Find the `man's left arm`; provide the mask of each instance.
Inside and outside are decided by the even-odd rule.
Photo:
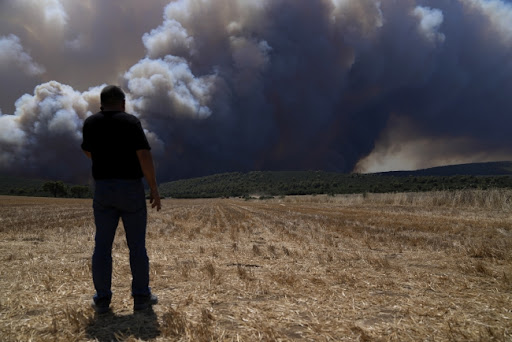
[[[155,172],[153,158],[150,150],[145,149],[141,149],[136,151],[136,152],[141,168],[150,188],[150,198],[151,208],[156,208],[158,212],[161,208],[161,203],[157,185]]]

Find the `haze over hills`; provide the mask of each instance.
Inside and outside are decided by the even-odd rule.
[[[512,174],[512,161],[500,161],[496,162],[472,163],[442,166],[416,170],[406,171],[395,171],[381,172],[376,174],[392,175],[395,176],[451,176],[460,175],[483,176],[492,176]]]

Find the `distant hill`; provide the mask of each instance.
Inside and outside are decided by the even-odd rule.
[[[185,198],[220,197],[255,197],[316,194],[340,194],[372,192],[376,193],[465,189],[512,188],[512,162],[504,161],[502,162],[478,163],[444,166],[412,171],[397,171],[368,174],[347,174],[319,171],[257,171],[245,173],[235,172],[163,183],[159,186],[161,194],[166,197]],[[29,179],[0,175],[0,194],[9,195],[47,196],[50,195],[40,189],[46,180]],[[73,186],[68,184],[69,189]]]
[[[411,171],[394,171],[379,173],[382,174],[396,176],[454,176],[458,175],[481,176],[487,176],[510,175],[512,174],[512,161],[501,161],[497,162],[473,163],[452,165],[429,168]]]
[[[345,174],[317,171],[261,171],[245,173],[228,173],[164,183],[160,187],[162,195],[179,198],[215,197],[268,196],[319,194],[339,194],[373,192],[398,192],[444,190],[465,189],[512,188],[512,162],[485,163],[457,165],[413,171],[404,171],[368,174]]]

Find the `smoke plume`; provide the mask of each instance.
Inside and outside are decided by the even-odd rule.
[[[127,93],[128,111],[138,116],[146,130],[155,155],[160,181],[229,171],[318,169],[345,172],[355,170],[366,171],[380,168],[423,167],[441,163],[509,159],[512,155],[512,135],[507,131],[511,124],[512,88],[512,3],[504,0],[402,0],[388,1],[366,0],[176,0],[166,5],[161,23],[155,23],[141,35],[144,52],[141,57],[127,48],[127,58],[120,57],[128,39],[119,32],[120,42],[108,47],[113,38],[96,41],[85,33],[84,23],[102,23],[101,31],[118,32],[101,20],[109,16],[111,8],[101,9],[96,1],[90,1],[89,18],[75,20],[76,6],[55,0],[47,2],[41,26],[48,16],[59,18],[56,29],[64,40],[49,41],[68,57],[87,50],[91,58],[100,52],[105,64],[88,62],[85,69],[72,77],[99,80],[91,85],[119,83]],[[21,173],[72,180],[83,180],[89,176],[88,161],[80,154],[81,126],[85,118],[98,110],[100,86],[82,88],[81,79],[78,86],[68,79],[68,83],[48,80],[17,100],[13,114],[0,114],[0,171]],[[1,65],[12,64],[27,75],[37,76],[62,73],[57,62],[35,49],[29,55],[23,36],[3,35],[0,43],[16,46],[10,53],[24,57],[14,59],[0,50]],[[124,70],[114,67],[117,60],[124,65],[131,60]],[[115,12],[122,18],[133,12]],[[82,59],[72,67],[82,69]]]

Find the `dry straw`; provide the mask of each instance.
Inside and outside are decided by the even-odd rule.
[[[127,248],[121,226],[114,242],[113,313],[96,317],[88,304],[93,293],[90,269],[94,230],[90,200],[0,197],[0,285],[3,291],[0,301],[0,336],[2,341],[343,341],[512,341],[512,249],[511,190],[448,192],[291,197],[262,201],[224,200],[164,200],[162,212],[150,212],[148,231],[148,247],[151,263],[151,285],[161,302],[151,311],[133,314],[130,293],[130,273]]]

